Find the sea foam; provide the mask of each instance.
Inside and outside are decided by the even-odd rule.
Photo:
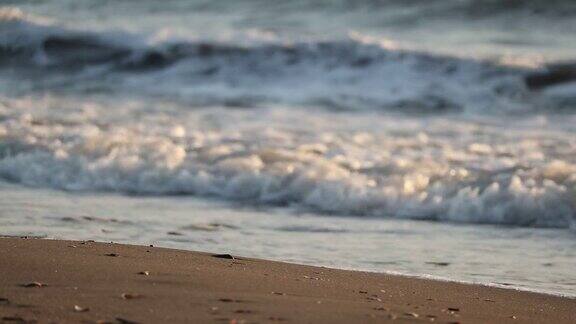
[[[329,214],[402,218],[544,227],[569,227],[574,222],[576,191],[576,164],[572,153],[576,146],[571,128],[547,127],[539,118],[511,128],[506,122],[469,121],[456,119],[398,117],[388,120],[383,116],[348,114],[311,114],[302,110],[273,109],[246,113],[215,107],[201,111],[187,111],[181,107],[158,106],[140,102],[87,102],[80,104],[74,99],[50,98],[6,100],[0,107],[0,177],[19,184],[76,191],[104,191],[148,195],[188,195],[209,196],[251,204],[291,206]],[[538,131],[529,123],[540,123]]]

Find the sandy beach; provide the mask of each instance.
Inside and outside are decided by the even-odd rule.
[[[260,323],[276,322],[297,323],[374,323],[387,322],[488,323],[574,323],[576,319],[576,300],[562,297],[490,287],[412,278],[385,274],[348,271],[231,256],[222,251],[212,254],[143,246],[136,246],[107,243],[49,240],[26,238],[0,238],[0,317],[3,322],[80,323]]]

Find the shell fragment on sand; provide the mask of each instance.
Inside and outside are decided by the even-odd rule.
[[[89,311],[89,308],[87,307],[83,307],[78,305],[74,305],[74,311],[77,312],[85,312]]]

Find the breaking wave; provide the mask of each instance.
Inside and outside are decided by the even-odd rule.
[[[576,146],[573,133],[552,131],[534,133],[525,125],[502,132],[504,126],[447,120],[402,119],[371,121],[369,116],[364,120],[342,114],[333,114],[327,123],[324,116],[307,116],[305,112],[278,111],[279,116],[269,115],[257,117],[262,113],[233,115],[228,111],[211,110],[204,116],[180,111],[171,115],[165,107],[110,106],[91,103],[78,107],[77,101],[65,102],[57,101],[47,106],[45,101],[25,100],[5,101],[0,107],[0,178],[20,184],[76,191],[108,191],[131,194],[154,195],[187,195],[210,196],[253,204],[296,207],[329,214],[403,218],[543,227],[570,227],[576,213],[576,162],[572,153]],[[365,126],[366,131],[346,130],[354,122]],[[208,119],[220,125],[214,128],[206,126]],[[144,108],[146,118],[137,117]],[[110,115],[111,109],[120,113]]]

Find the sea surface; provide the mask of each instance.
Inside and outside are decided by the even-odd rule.
[[[251,0],[217,1],[200,0],[130,1],[72,0],[0,0],[0,234],[67,239],[90,239],[226,253],[332,267],[396,273],[494,285],[576,297],[576,81],[530,90],[525,77],[576,59],[576,1],[419,0],[309,0],[277,1]]]

